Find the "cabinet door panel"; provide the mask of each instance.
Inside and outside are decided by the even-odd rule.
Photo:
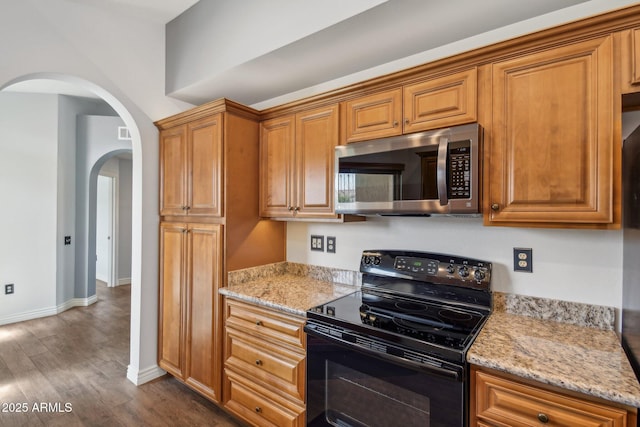
[[[292,214],[289,209],[292,205],[293,190],[292,186],[293,180],[293,147],[295,135],[294,122],[294,116],[287,117],[270,120],[261,123],[260,138],[260,165],[261,169],[260,178],[260,215],[265,217],[276,216],[288,216]]]
[[[185,296],[185,287],[186,273],[185,268],[186,226],[182,224],[162,223],[160,231],[160,293],[159,310],[160,314],[159,329],[159,365],[173,375],[182,378],[182,372],[184,353],[184,316],[183,303]]]
[[[436,78],[412,85],[405,86],[403,99],[405,120],[404,125],[404,132],[409,133],[423,130],[434,129],[473,122],[477,120],[477,68],[472,69],[450,75]]]
[[[611,223],[613,219],[613,144],[612,111],[613,94],[612,83],[612,37],[588,41],[504,61],[493,65],[493,135],[489,156],[491,222],[584,223]]]
[[[188,239],[188,252],[189,266],[187,298],[188,303],[187,312],[187,338],[185,382],[214,400],[219,400],[220,374],[221,340],[218,329],[217,290],[220,286],[221,266],[222,229],[220,225],[193,224],[189,226]]]
[[[402,117],[402,89],[396,89],[362,97],[344,102],[344,119],[341,125],[343,128],[343,139],[345,143],[349,143],[353,142],[399,135],[403,132],[400,124]]]
[[[186,138],[185,127],[180,127],[160,132],[160,160],[161,164],[160,191],[160,215],[181,215],[186,214],[187,196],[187,142]]]
[[[338,105],[317,109],[296,115],[296,151],[298,182],[297,200],[298,216],[302,217],[306,216],[319,217],[325,216],[334,218],[335,214],[333,209],[334,149],[338,142]]]
[[[199,215],[222,216],[222,175],[223,164],[222,139],[222,113],[218,115],[188,124],[189,146],[189,163],[191,167],[188,192],[189,196],[188,215]]]

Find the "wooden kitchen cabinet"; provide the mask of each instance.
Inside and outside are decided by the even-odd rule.
[[[554,426],[631,427],[636,425],[637,411],[633,408],[627,408],[596,399],[584,398],[576,393],[566,392],[554,387],[521,380],[511,375],[473,366],[471,376],[470,426],[517,427],[525,427],[545,425]]]
[[[396,136],[402,134],[402,89],[398,88],[359,97],[344,102],[341,110],[342,114],[341,123],[342,134],[341,139],[343,144],[385,137]]]
[[[626,30],[620,33],[621,41],[621,68],[620,66],[621,75],[622,93],[633,93],[640,92],[640,27],[628,30]]]
[[[220,216],[222,211],[221,201],[222,175],[223,164],[222,159],[222,113],[205,118],[173,128],[161,131],[160,138],[160,159],[161,163],[160,196],[160,215],[185,215]]]
[[[260,212],[262,217],[279,218],[337,218],[334,209],[333,189],[334,171],[334,149],[338,142],[338,105],[332,105],[261,122],[260,153],[261,181],[260,198]]]
[[[535,51],[493,63],[492,68],[493,85],[492,94],[493,115],[489,143],[485,143],[485,187],[488,191],[484,210],[486,225],[547,226],[614,228],[620,225],[619,178],[613,173],[620,170],[620,142],[615,140],[614,123],[613,59],[612,36],[605,36],[549,49]]]
[[[305,318],[238,301],[226,299],[226,307],[223,394],[225,408],[253,426],[305,426],[305,387],[306,343],[303,330]]]
[[[220,400],[218,384],[220,380],[221,370],[221,337],[216,332],[218,320],[216,320],[218,292],[221,282],[222,226],[217,224],[169,223],[161,223],[160,242],[161,259],[160,272],[159,349],[159,365],[173,375],[179,378],[202,394],[215,401]]]
[[[348,143],[399,135],[403,133],[410,133],[453,126],[477,121],[477,67],[467,70],[424,80],[398,88],[366,95],[343,102],[342,124],[342,143]]]
[[[217,291],[225,285],[228,271],[285,261],[285,224],[259,218],[259,116],[256,111],[228,100],[221,99],[156,122],[160,132],[160,167],[161,199],[160,252],[159,256],[160,276],[158,365],[206,398],[218,403],[222,401],[223,327],[223,308]],[[181,209],[185,204],[191,209]]]
[[[404,133],[409,133],[433,129],[443,128],[455,125],[470,123],[477,121],[477,68],[475,67],[467,70],[409,85],[404,86],[403,92],[404,114],[405,119],[403,129]]]

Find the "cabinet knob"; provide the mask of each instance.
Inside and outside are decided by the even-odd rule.
[[[263,326],[263,322],[260,320],[258,320],[254,323],[258,326]]]
[[[539,413],[537,416],[538,420],[542,423],[547,423],[549,422],[549,418],[546,414],[542,413]]]
[[[407,118],[405,118],[405,124],[409,124],[410,122],[411,121]]]
[[[187,208],[187,206],[183,206],[185,205],[181,206],[182,211],[183,210],[186,210]]]
[[[397,120],[393,122],[393,127],[397,127],[399,124],[399,123]]]
[[[491,209],[494,211],[498,211],[500,207],[498,206],[500,205],[495,203],[491,205]]]
[[[261,413],[262,411],[261,407],[255,407],[255,412],[257,413]]]
[[[290,211],[293,211],[294,210],[293,206],[288,206],[288,208],[286,208]]]
[[[259,359],[255,361],[255,364],[259,366],[262,366],[263,362]]]
[[[297,212],[301,209],[297,206],[293,209],[295,213],[296,212]]]

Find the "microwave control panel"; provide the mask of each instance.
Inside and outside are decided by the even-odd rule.
[[[452,143],[449,148],[448,181],[448,198],[453,199],[463,199],[471,197],[471,156],[470,141],[460,141]]]

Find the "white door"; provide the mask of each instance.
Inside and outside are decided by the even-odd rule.
[[[106,282],[108,286],[114,286],[113,269],[113,256],[114,202],[114,178],[106,176],[99,175],[97,183],[96,232],[96,279]]]

